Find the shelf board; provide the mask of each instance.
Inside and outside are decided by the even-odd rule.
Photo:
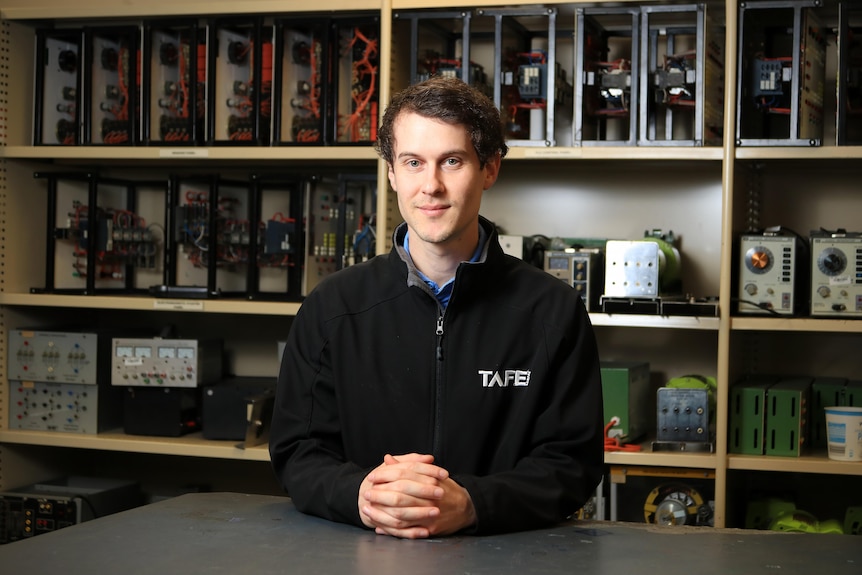
[[[301,306],[299,302],[250,301],[238,299],[176,299],[126,295],[71,295],[16,293],[0,293],[0,305],[13,306],[50,307],[90,309],[109,309],[139,311],[180,311],[258,315],[272,315],[295,316]],[[711,317],[701,317],[590,313],[590,320],[594,326],[617,327],[640,327],[670,329],[688,329],[714,331],[719,330],[719,318]],[[862,330],[862,322],[858,326]]]
[[[381,0],[319,0],[309,4],[293,2],[287,7],[283,0],[246,0],[239,2],[232,0],[178,0],[174,2],[139,0],[127,0],[121,3],[114,0],[90,0],[83,5],[62,0],[4,0],[4,6],[0,12],[5,19],[39,19],[158,16],[216,14],[221,15],[267,13],[271,14],[336,10],[381,10]]]
[[[333,161],[373,161],[378,159],[377,152],[370,146],[332,146],[322,147],[298,146],[198,147],[96,146],[0,146],[0,158],[17,159],[26,159],[99,161],[106,160],[133,161],[137,160],[158,161],[193,161],[197,162],[216,161],[220,162],[292,160]]]
[[[797,457],[757,456],[728,454],[728,469],[735,470],[786,472],[809,473],[836,475],[862,476],[862,465],[858,462],[850,462],[831,460],[823,453]]]
[[[178,147],[121,146],[0,146],[0,157],[16,159],[74,160],[163,161],[268,161],[279,160],[354,161],[373,161],[379,158],[372,146],[244,146]],[[721,161],[723,150],[717,147],[646,147],[626,146],[548,147],[513,146],[509,150],[506,160],[656,160]]]
[[[176,299],[128,296],[29,294],[15,293],[0,293],[0,305],[17,306],[76,308],[85,309],[104,309],[150,311],[181,311],[257,315],[272,315],[295,316],[301,304],[297,302],[283,302],[218,299]]]
[[[255,461],[269,461],[269,454],[267,445],[261,445],[246,449],[236,447],[238,442],[230,441],[220,441],[204,439],[199,432],[180,437],[156,437],[127,435],[118,430],[99,434],[83,434],[13,430],[0,430],[0,443],[33,445],[141,453]]]
[[[795,160],[862,159],[862,146],[840,146],[831,145],[811,147],[803,146],[736,147],[735,152],[736,159],[745,160]]]
[[[237,442],[204,439],[199,432],[180,437],[159,437],[127,435],[118,430],[93,435],[36,431],[12,430],[0,430],[0,443],[129,452],[255,461],[269,461],[269,453],[266,444],[246,449],[236,447]],[[605,452],[605,463],[615,465],[674,467],[705,469],[714,469],[716,465],[716,454],[674,453],[642,451],[638,452]]]
[[[719,318],[715,317],[662,316],[656,315],[622,314],[590,313],[590,319],[593,326],[620,327],[642,327],[676,329],[689,329],[715,331],[719,330]]]
[[[723,157],[723,149],[719,147],[650,146],[599,146],[565,147],[517,146],[510,147],[506,159],[519,160],[653,160],[721,161]]]
[[[862,322],[858,319],[823,318],[789,318],[767,317],[739,317],[731,317],[731,329],[739,331],[783,331],[806,332],[849,333],[862,333]]]
[[[462,9],[467,5],[471,7],[499,7],[507,3],[498,0],[473,0],[466,4],[463,0],[437,0],[433,2],[429,2],[429,0],[392,0],[392,10],[442,8],[457,8]],[[541,4],[553,5],[558,4],[580,4],[593,3],[595,0],[543,0]],[[642,2],[642,0],[616,0],[617,3]],[[537,2],[525,2],[521,6],[537,4]]]
[[[605,452],[604,460],[607,465],[648,466],[705,469],[714,470],[717,466],[718,457],[715,453],[654,452],[650,451],[649,444],[644,444],[642,452]]]

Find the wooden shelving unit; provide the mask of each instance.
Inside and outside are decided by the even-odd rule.
[[[837,146],[826,138],[820,147],[737,147],[734,140],[737,69],[737,2],[712,0],[706,3],[725,31],[724,141],[721,146],[598,146],[512,147],[498,185],[485,196],[486,214],[512,234],[585,235],[638,234],[646,227],[663,226],[683,231],[684,280],[719,302],[719,317],[675,317],[593,313],[590,317],[600,336],[603,358],[642,354],[662,376],[672,377],[685,365],[716,376],[718,383],[715,453],[651,453],[648,444],[638,453],[607,453],[607,464],[706,470],[715,476],[715,525],[730,526],[740,504],[731,493],[732,479],[745,474],[773,473],[843,476],[862,484],[862,465],[831,461],[821,452],[797,458],[751,457],[727,453],[729,387],[752,368],[765,372],[781,367],[785,353],[813,373],[858,377],[858,351],[862,336],[862,320],[740,316],[735,313],[735,237],[743,230],[751,197],[751,169],[775,189],[764,194],[762,216],[788,220],[801,228],[833,225],[823,220],[834,215],[835,227],[857,225],[862,216],[862,204],[844,190],[858,184],[862,146]],[[48,325],[56,315],[85,314],[94,317],[160,317],[220,324],[235,334],[253,331],[264,322],[266,334],[285,333],[301,304],[220,299],[180,300],[127,296],[79,296],[30,293],[44,275],[42,253],[36,250],[46,224],[37,191],[32,190],[32,172],[47,167],[106,166],[112,170],[194,168],[214,171],[250,166],[276,167],[314,165],[337,171],[344,164],[376,170],[380,182],[386,182],[386,169],[371,146],[317,147],[65,147],[32,145],[34,28],[42,25],[168,17],[373,11],[381,16],[381,44],[381,110],[391,92],[405,83],[398,71],[393,15],[396,11],[487,8],[507,5],[493,0],[321,0],[312,4],[268,0],[88,1],[84,5],[56,0],[0,0],[0,269],[0,490],[66,471],[71,454],[84,453],[106,464],[119,453],[164,457],[264,463],[269,459],[264,445],[244,450],[229,442],[208,441],[194,434],[173,439],[128,436],[117,430],[92,436],[10,430],[6,373],[7,331],[24,323]],[[385,185],[378,190],[377,253],[388,250],[390,230],[398,220],[396,203]],[[236,351],[238,366],[260,365],[275,378],[275,359],[263,362],[241,344]],[[557,26],[574,27],[566,18],[579,6],[597,2],[526,2],[554,6],[562,12]],[[655,4],[646,0],[625,0],[612,5]],[[781,187],[795,175],[793,189]],[[824,8],[834,15],[834,1]],[[55,460],[48,453],[64,454]]]

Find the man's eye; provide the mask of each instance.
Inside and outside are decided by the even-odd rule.
[[[451,166],[460,164],[459,163],[459,160],[456,158],[449,158],[446,160],[446,164]]]
[[[420,164],[418,160],[409,160],[408,162],[408,166],[414,168],[419,166]]]

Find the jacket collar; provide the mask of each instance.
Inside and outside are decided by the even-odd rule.
[[[393,233],[393,247],[390,253],[392,261],[400,260],[406,266],[407,286],[416,286],[430,293],[430,289],[421,277],[410,256],[403,246],[405,237],[407,233],[407,224],[403,222],[396,227]],[[486,264],[490,255],[492,261],[496,259],[498,252],[502,254],[495,225],[489,220],[480,215],[479,222],[485,233],[486,240],[477,263],[469,265]]]

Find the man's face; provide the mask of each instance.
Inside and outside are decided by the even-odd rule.
[[[411,251],[417,241],[444,247],[474,249],[476,236],[471,230],[475,230],[483,191],[491,187],[497,178],[500,164],[499,155],[491,160],[482,168],[466,128],[462,125],[453,125],[406,111],[396,119],[393,129],[394,145],[393,163],[389,167],[389,181],[396,192],[400,211],[410,230]]]

